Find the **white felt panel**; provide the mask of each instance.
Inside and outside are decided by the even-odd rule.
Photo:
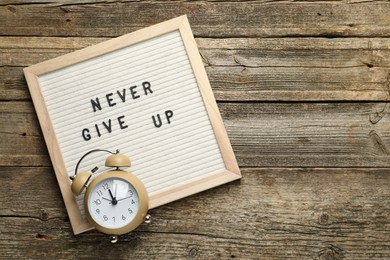
[[[185,49],[179,32],[175,31],[79,63],[38,77],[42,91],[66,165],[69,175],[73,175],[76,163],[83,154],[94,149],[119,150],[130,157],[133,165],[128,169],[142,180],[147,188],[149,195],[153,195],[176,186],[225,170],[225,166]],[[105,170],[104,161],[108,155],[103,153],[93,153],[84,160],[80,166],[79,171],[88,171],[96,166],[100,167],[98,173]],[[159,113],[163,124],[158,128],[153,124],[152,116],[157,116]],[[94,112],[91,101],[98,98],[102,109]],[[82,131],[86,128],[90,131],[91,139],[87,141],[82,137]],[[142,82],[150,82],[152,92],[143,89]],[[165,114],[167,110],[173,111],[173,115],[168,123]],[[133,99],[130,90],[133,85],[138,98]],[[127,128],[121,129],[117,119],[122,116],[123,124]],[[103,126],[102,121],[108,126],[111,119],[111,133]],[[125,101],[123,102],[117,91],[122,95],[125,88]],[[110,102],[116,104],[110,107],[106,95],[109,95]],[[98,136],[95,123],[102,136]],[[81,196],[79,199],[81,210]]]

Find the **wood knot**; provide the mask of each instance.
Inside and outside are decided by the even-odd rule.
[[[12,5],[8,5],[7,8],[10,12],[15,13],[16,13],[16,8],[13,6]]]
[[[370,114],[369,116],[369,120],[371,124],[376,124],[386,115],[386,111],[387,105],[389,103],[385,103],[385,104],[381,110],[380,111],[376,111]]]
[[[390,151],[387,146],[382,139],[376,132],[375,130],[371,130],[369,134],[369,137],[372,142],[376,153],[380,155],[389,155],[390,153]]]
[[[68,13],[72,11],[68,8],[62,6],[58,7],[61,8],[59,9],[65,13]]]
[[[328,247],[321,250],[320,251],[318,254],[319,259],[322,260],[339,260],[344,259],[345,256],[344,251],[342,248],[337,247],[333,245],[329,245]]]
[[[191,248],[189,251],[189,257],[194,258],[198,256],[198,252],[199,253],[197,248]]]
[[[310,143],[310,139],[307,137],[299,137],[298,140],[299,143],[306,144]]]
[[[49,217],[48,213],[43,210],[41,210],[40,215],[40,219],[45,221],[49,219]]]
[[[38,233],[37,233],[34,239],[35,240],[47,240],[48,239],[44,234]]]
[[[271,186],[273,186],[275,183],[275,179],[271,177],[267,176],[265,176],[263,180],[264,185]]]
[[[321,214],[321,215],[319,219],[319,224],[324,225],[328,225],[329,223],[329,215],[325,213]]]

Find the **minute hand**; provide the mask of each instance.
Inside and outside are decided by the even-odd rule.
[[[130,195],[129,197],[125,197],[117,200],[118,201],[124,200],[132,197]]]

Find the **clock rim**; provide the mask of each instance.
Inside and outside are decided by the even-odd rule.
[[[111,235],[121,235],[130,232],[138,227],[144,220],[147,214],[149,207],[149,200],[148,195],[146,189],[144,185],[134,174],[119,169],[105,172],[97,176],[90,184],[87,188],[84,199],[84,208],[88,221],[98,230],[104,233]],[[137,212],[132,221],[126,225],[120,228],[114,229],[105,227],[99,224],[94,220],[89,211],[88,204],[89,197],[91,193],[94,189],[97,184],[104,180],[111,178],[116,178],[123,179],[133,185],[133,186],[138,194],[139,202],[139,207]]]

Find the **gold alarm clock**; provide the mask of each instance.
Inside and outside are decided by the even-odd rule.
[[[79,196],[85,188],[84,205],[86,215],[90,223],[98,230],[111,236],[111,242],[114,243],[118,241],[118,236],[130,232],[136,228],[143,222],[150,223],[150,217],[147,213],[149,205],[148,195],[144,184],[133,174],[123,170],[119,167],[130,167],[131,163],[129,158],[125,155],[119,153],[119,151],[113,153],[107,150],[96,149],[86,153],[79,161],[76,166],[75,175],[71,177],[72,181],[71,190],[75,196]],[[114,167],[114,169],[101,173],[89,183],[92,178],[93,172],[82,172],[77,175],[77,170],[80,163],[88,154],[98,151],[112,153],[107,158],[105,162],[105,166],[110,167]]]

